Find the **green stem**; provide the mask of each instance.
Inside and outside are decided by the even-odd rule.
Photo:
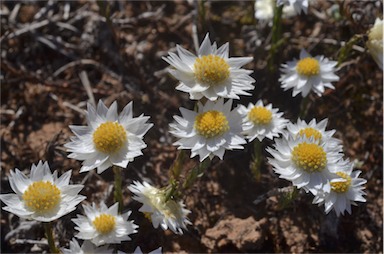
[[[186,152],[183,150],[179,150],[179,151],[176,158],[174,162],[169,170],[169,174],[171,179],[178,180],[180,176],[186,156]]]
[[[253,141],[254,149],[251,163],[250,164],[250,168],[252,173],[255,178],[256,181],[259,182],[261,178],[261,169],[260,169],[263,158],[262,157],[262,143],[257,139],[256,139]]]
[[[308,111],[310,99],[308,94],[306,97],[303,97],[301,102],[300,109],[299,118],[302,120],[304,120]]]
[[[292,187],[291,191],[286,192],[288,193],[283,193],[282,195],[279,199],[278,205],[281,210],[286,208],[290,206],[294,200],[298,197],[299,191],[297,187],[293,186]]]
[[[199,4],[198,8],[198,12],[202,31],[206,31],[206,22],[205,18],[206,14],[205,4],[205,0],[198,0],[198,4]]]
[[[347,59],[353,47],[353,45],[357,44],[363,37],[365,35],[361,34],[356,34],[341,48],[338,57],[338,65],[339,65]]]
[[[190,170],[183,185],[183,190],[187,190],[189,188],[195,183],[197,179],[203,176],[205,171],[209,166],[211,163],[211,159],[207,158],[202,162],[198,163],[200,164]]]
[[[56,247],[54,238],[53,231],[52,222],[43,222],[44,227],[46,235],[51,252],[52,253],[61,253],[61,251]]]
[[[275,4],[274,10],[274,14],[272,30],[271,48],[270,49],[269,56],[268,67],[270,71],[274,71],[276,69],[275,62],[276,55],[278,48],[282,44],[280,40],[281,36],[281,26],[282,12],[283,6],[277,6],[277,4]]]
[[[121,168],[117,166],[113,166],[114,178],[115,178],[114,193],[114,201],[119,203],[118,208],[119,213],[121,213],[123,208],[123,204],[122,189],[122,168]]]

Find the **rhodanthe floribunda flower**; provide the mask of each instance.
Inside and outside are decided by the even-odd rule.
[[[165,203],[165,193],[163,190],[156,188],[152,186],[146,182],[141,183],[136,181],[127,188],[136,196],[131,197],[135,200],[143,204],[139,211],[145,214],[151,221],[154,228],[158,228],[159,224],[163,230],[167,230],[168,228],[177,234],[183,234],[182,229],[186,229],[186,224],[191,224],[187,217],[190,211],[184,208],[185,206],[182,201],[177,202],[174,200],[170,199]]]
[[[72,220],[76,225],[75,229],[80,232],[75,236],[80,239],[89,240],[97,246],[109,244],[119,243],[123,241],[132,240],[128,235],[136,233],[138,226],[131,221],[127,221],[127,220],[132,211],[119,215],[118,212],[118,202],[109,208],[101,201],[99,209],[94,202],[92,206],[88,205],[83,205],[85,216],[77,215],[77,218]]]
[[[261,20],[271,21],[273,19],[274,15],[274,9],[276,1],[277,0],[256,0],[255,3],[255,18]],[[296,15],[295,10],[293,6],[289,5],[284,5],[283,10],[283,17],[290,17]]]
[[[278,113],[278,109],[274,109],[271,104],[264,106],[262,100],[259,100],[255,105],[251,103],[246,107],[240,104],[239,111],[243,116],[243,124],[244,134],[251,143],[256,137],[260,142],[266,137],[272,140],[274,137],[278,137],[282,132],[289,120],[282,118],[283,113]]]
[[[171,129],[170,133],[180,139],[173,144],[179,146],[178,149],[191,149],[191,158],[197,155],[199,155],[201,162],[209,156],[211,160],[214,156],[218,156],[221,160],[226,150],[239,149],[243,149],[243,146],[246,142],[242,135],[243,130],[242,123],[242,117],[237,108],[231,111],[232,100],[228,100],[225,104],[222,97],[215,102],[207,101],[204,106],[201,102],[198,102],[198,112],[192,111],[181,107],[180,110],[182,117],[174,116],[175,123],[170,124]]]
[[[239,99],[239,95],[250,95],[246,90],[253,90],[255,86],[251,84],[256,81],[248,75],[253,72],[250,70],[241,69],[242,66],[252,61],[253,57],[228,57],[228,42],[218,49],[216,43],[211,44],[208,33],[200,46],[197,57],[177,44],[177,54],[170,52],[168,57],[162,58],[173,67],[169,69],[170,74],[180,81],[180,84],[175,88],[181,91],[189,93],[191,100],[198,100],[205,97],[211,100],[215,100],[219,97],[228,98]]]
[[[70,242],[70,249],[61,248],[62,253],[65,254],[79,254],[98,253],[103,254],[110,253],[112,254],[114,251],[114,249],[110,249],[106,246],[97,247],[89,241],[88,240],[84,241],[81,247],[75,238],[73,238]]]
[[[367,44],[366,42],[369,51],[375,61],[383,71],[383,20],[377,17],[373,26],[368,32],[368,39]]]
[[[306,15],[307,13],[307,12],[309,4],[309,0],[277,0],[277,4],[278,6],[282,5],[289,6],[293,6],[294,9],[297,14],[299,14],[303,11]]]
[[[315,194],[314,192],[315,197],[312,203],[320,205],[324,204],[325,208],[325,212],[328,214],[333,208],[338,216],[341,214],[344,215],[344,210],[351,214],[351,205],[357,205],[354,201],[365,202],[366,200],[363,196],[365,194],[363,185],[367,182],[366,180],[358,177],[362,171],[353,171],[353,163],[346,161],[341,160],[341,161],[333,166],[331,170],[335,174],[322,188],[316,189]]]
[[[315,188],[320,188],[331,176],[330,168],[342,158],[342,153],[340,153],[339,149],[329,145],[326,143],[319,144],[313,137],[309,138],[302,136],[295,137],[289,136],[288,139],[284,137],[275,140],[274,149],[268,146],[267,150],[273,157],[268,159],[269,162],[273,167],[274,172],[280,175],[279,177],[290,181],[299,188],[303,188],[307,192],[311,190],[312,194]]]
[[[31,170],[29,178],[16,168],[15,172],[11,170],[9,178],[10,185],[12,189],[16,194],[1,194],[0,198],[6,205],[3,209],[16,215],[22,218],[31,219],[44,222],[49,222],[57,219],[73,211],[80,202],[86,198],[78,194],[84,186],[82,185],[69,185],[69,181],[71,176],[71,170],[67,171],[58,178],[56,169],[52,174],[47,162],[40,161],[37,165],[32,164]]]
[[[318,123],[316,123],[316,119],[312,119],[308,124],[304,120],[298,119],[297,124],[288,123],[287,128],[287,132],[283,133],[287,139],[289,135],[294,137],[301,136],[305,136],[308,138],[314,137],[313,138],[320,143],[327,143],[328,146],[338,148],[341,152],[342,150],[341,140],[332,137],[336,131],[334,130],[325,131],[329,119],[324,119]]]
[[[143,140],[144,134],[154,125],[146,122],[150,118],[142,114],[138,117],[133,117],[132,106],[132,102],[125,106],[119,116],[117,112],[117,103],[113,102],[109,109],[104,104],[100,99],[96,110],[92,105],[88,103],[87,108],[87,120],[88,126],[69,126],[76,136],[71,138],[71,142],[64,145],[70,153],[67,157],[79,160],[84,160],[80,172],[90,171],[96,167],[99,174],[113,165],[125,168],[129,162],[133,161],[135,157],[142,155],[141,150],[147,147]]]
[[[160,246],[159,248],[152,251],[147,254],[162,254],[162,249]],[[143,253],[140,247],[137,247],[134,251],[134,253],[132,254],[143,254]]]
[[[299,60],[294,59],[294,60],[282,65],[281,71],[283,72],[279,80],[283,84],[280,86],[286,90],[293,88],[293,94],[294,98],[297,94],[301,93],[303,97],[307,96],[311,90],[315,92],[320,97],[326,88],[336,89],[330,82],[338,81],[339,77],[334,74],[337,63],[336,61],[331,61],[322,56],[311,57],[305,50],[301,50]]]

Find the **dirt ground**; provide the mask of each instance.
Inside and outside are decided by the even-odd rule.
[[[179,115],[179,107],[194,108],[187,94],[174,90],[178,82],[167,73],[168,64],[160,58],[175,50],[176,43],[195,53],[192,34],[195,26],[200,43],[206,32],[220,45],[228,41],[230,45],[230,56],[254,56],[254,61],[245,67],[252,70],[257,85],[252,95],[234,103],[246,104],[262,99],[283,111],[286,118],[296,123],[301,97],[291,98],[291,91],[283,92],[278,81],[280,71],[270,72],[266,66],[271,40],[271,27],[254,19],[254,1],[207,1],[203,4],[178,0],[172,1],[115,1],[98,3],[81,0],[77,1],[2,1],[1,6],[1,39],[1,193],[11,193],[8,178],[10,170],[16,168],[28,173],[32,163],[44,160],[61,173],[73,168],[72,183],[83,183],[85,187],[81,192],[89,202],[105,200],[108,205],[112,204],[113,173],[109,169],[99,176],[94,172],[79,174],[80,162],[69,159],[63,146],[72,134],[67,126],[86,124],[83,112],[91,93],[96,101],[102,99],[108,106],[116,99],[120,109],[130,101],[134,101],[135,116],[145,113],[154,125],[144,138],[148,146],[143,152],[124,172],[124,186],[128,186],[134,180],[145,180],[159,187],[167,185],[168,170],[176,156],[175,138],[168,132],[173,115]],[[357,166],[366,180],[366,203],[353,208],[352,213],[338,218],[332,213],[325,215],[323,208],[311,204],[312,196],[301,192],[295,200],[282,206],[281,201],[282,195],[271,191],[291,185],[288,181],[279,179],[267,162],[263,163],[260,177],[255,179],[250,169],[252,147],[249,143],[243,151],[226,152],[223,162],[215,159],[205,174],[185,195],[184,202],[192,212],[189,217],[192,224],[182,236],[154,228],[138,210],[140,204],[132,200],[129,190],[124,188],[125,208],[133,211],[131,217],[140,228],[131,241],[117,246],[120,251],[132,252],[137,245],[147,252],[162,246],[164,252],[192,253],[201,252],[251,252],[383,253],[383,73],[364,49],[365,36],[351,51],[337,72],[340,77],[335,90],[326,90],[324,97],[311,96],[306,120],[329,118],[328,129],[335,129],[337,138],[341,138],[346,157],[361,162]],[[340,47],[354,35],[365,33],[377,16],[382,17],[383,1],[318,1],[310,6],[309,13],[282,20],[283,39],[275,66],[298,57],[301,48],[305,48],[313,54],[337,59]],[[1,210],[1,252],[48,252],[48,247],[41,224],[24,220]],[[55,228],[60,246],[67,247],[75,232],[71,219],[83,211],[79,206],[77,210],[58,220]],[[273,142],[265,141],[263,147],[270,146]],[[91,88],[87,93],[87,82]]]

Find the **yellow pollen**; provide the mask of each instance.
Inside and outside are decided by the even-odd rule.
[[[226,117],[222,112],[217,112],[219,111],[211,110],[213,111],[208,111],[200,114],[196,116],[194,126],[198,133],[206,138],[210,138],[222,135],[223,134],[229,130],[229,125],[228,121]]]
[[[229,69],[230,67],[228,63],[222,58],[216,55],[209,54],[211,55],[206,55],[196,59],[194,64],[194,68],[195,78],[203,84],[210,85],[215,85],[223,81],[229,77],[230,73]]]
[[[305,76],[314,76],[319,74],[320,72],[320,66],[319,62],[315,58],[307,57],[308,58],[304,58],[297,62],[296,69],[299,74]]]
[[[127,135],[125,130],[123,126],[117,122],[105,122],[100,125],[93,133],[93,141],[96,149],[101,152],[110,154],[119,151],[123,147],[127,140]]]
[[[331,182],[331,190],[338,193],[343,193],[347,192],[351,184],[352,179],[351,178],[350,176],[343,172],[337,172],[336,174],[342,178],[346,180],[345,181]]]
[[[255,124],[261,125],[265,125],[270,123],[272,119],[272,112],[266,108],[261,106],[256,106],[252,108],[248,114],[248,118]]]
[[[93,224],[97,231],[102,234],[107,234],[111,232],[115,227],[116,223],[114,215],[106,214],[105,213],[98,216],[93,220]]]
[[[313,137],[315,140],[320,141],[322,137],[322,133],[317,130],[311,127],[306,127],[308,128],[301,129],[299,132],[299,134],[302,138],[304,135],[308,138],[309,138]]]
[[[327,163],[327,159],[326,154],[322,147],[316,144],[303,142],[294,147],[292,154],[292,159],[295,164],[303,170],[309,173],[317,172],[321,172]]]
[[[52,211],[60,203],[61,199],[61,191],[57,187],[57,186],[48,181],[40,181],[34,182],[28,186],[27,190],[24,192],[22,197],[24,201],[26,206],[31,210],[38,213],[43,213]]]

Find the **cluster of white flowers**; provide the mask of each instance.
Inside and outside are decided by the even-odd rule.
[[[299,188],[303,188],[306,192],[310,192],[315,196],[313,203],[325,205],[325,212],[329,213],[333,207],[338,217],[346,211],[351,214],[351,204],[356,205],[355,201],[365,202],[363,188],[363,184],[367,181],[358,177],[360,171],[353,172],[353,163],[343,159],[341,141],[333,137],[334,130],[326,132],[327,118],[317,124],[315,118],[308,124],[299,119],[297,124],[288,124],[287,129],[282,138],[276,139],[273,148],[268,146],[267,150],[272,156],[269,161],[275,172],[283,179],[291,181],[293,185]]]
[[[180,108],[181,116],[174,116],[175,122],[170,124],[170,133],[180,139],[174,143],[178,148],[191,150],[191,158],[198,155],[200,162],[208,158],[212,160],[216,155],[221,161],[226,150],[243,149],[247,139],[251,142],[257,137],[260,141],[266,137],[270,139],[279,136],[288,121],[281,118],[283,113],[277,113],[278,109],[273,109],[271,104],[264,106],[261,100],[255,105],[251,103],[247,107],[240,105],[232,109],[233,99],[239,99],[239,95],[250,95],[245,91],[255,88],[252,84],[255,80],[248,75],[253,71],[239,69],[245,64],[252,61],[252,57],[228,57],[228,42],[218,49],[215,43],[211,44],[208,33],[199,49],[198,58],[177,45],[178,56],[172,53],[164,59],[173,66],[169,71],[173,76],[179,79],[180,84],[177,88],[190,94],[190,99],[200,99],[204,96],[208,101],[204,102],[198,101],[196,111]],[[225,103],[224,98],[229,98]]]
[[[334,137],[335,130],[326,130],[328,119],[318,122],[314,119],[308,123],[300,119],[294,124],[283,118],[283,112],[269,104],[265,104],[261,99],[246,106],[238,104],[233,108],[234,100],[239,100],[241,95],[251,95],[255,81],[250,75],[252,71],[241,68],[252,61],[253,57],[229,57],[229,44],[227,43],[218,48],[216,42],[212,43],[207,33],[196,55],[177,45],[176,52],[162,58],[170,64],[169,73],[180,82],[175,89],[188,93],[191,100],[197,100],[195,110],[180,108],[181,116],[174,116],[174,122],[169,124],[170,132],[178,139],[174,144],[179,149],[190,150],[190,158],[198,156],[199,161],[212,160],[216,157],[223,161],[226,150],[243,149],[247,142],[261,142],[266,138],[271,140],[275,139],[275,144],[266,150],[273,156],[267,159],[280,178],[291,181],[294,186],[314,195],[313,204],[325,205],[325,212],[329,213],[333,208],[338,216],[346,211],[351,214],[351,205],[365,201],[364,185],[367,181],[359,177],[361,171],[353,171],[354,164],[344,157],[341,141]],[[88,102],[86,114],[87,126],[69,126],[75,136],[65,145],[70,158],[82,161],[81,173],[96,169],[99,175],[109,168],[115,166],[125,169],[147,146],[143,139],[153,124],[148,122],[149,117],[142,114],[137,117],[133,117],[133,102],[128,103],[118,115],[117,102],[113,102],[109,108],[100,100],[96,108]],[[40,161],[37,165],[32,165],[29,178],[18,169],[10,172],[9,182],[14,194],[1,194],[0,198],[6,205],[3,209],[23,218],[46,222],[51,222],[75,210],[77,205],[86,198],[79,194],[84,185],[69,185],[72,170],[67,171],[58,178],[57,171],[51,173],[48,163]],[[131,240],[130,235],[138,232],[139,226],[128,220],[132,210],[121,214],[116,203],[109,207],[102,201],[98,204],[82,205],[85,215],[79,215],[72,220],[78,233],[74,236],[85,241],[80,245],[75,238],[69,244],[70,249],[61,248],[63,253],[113,253],[108,245]],[[293,89],[293,97],[301,93],[304,98],[312,91],[321,97],[326,88],[336,89],[331,83],[340,80],[334,72],[337,63],[323,56],[313,57],[303,49],[299,58],[282,65],[281,86],[284,90]],[[143,204],[139,210],[151,221],[154,228],[168,229],[177,234],[183,234],[190,222],[187,217],[190,212],[186,207],[182,200],[167,196],[166,188],[157,188],[144,181],[134,181],[128,187],[134,199]],[[378,19],[369,33],[368,47],[376,62],[382,67],[382,21]],[[277,0],[276,4],[291,6],[296,13],[307,12],[309,0]],[[272,0],[256,0],[259,19],[270,16]],[[161,247],[151,253],[161,253]],[[139,246],[134,253],[142,253]],[[267,13],[259,13],[266,7]]]

